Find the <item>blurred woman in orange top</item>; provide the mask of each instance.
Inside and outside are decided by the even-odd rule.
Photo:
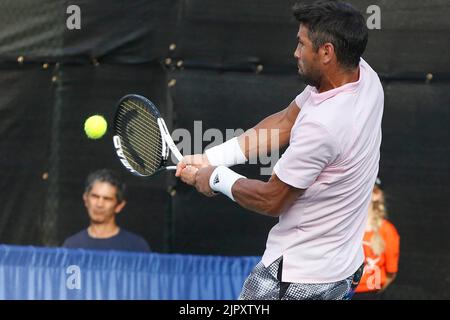
[[[398,269],[400,239],[397,231],[393,224],[387,220],[387,214],[385,206],[385,198],[380,179],[378,177],[372,193],[372,200],[369,206],[368,218],[365,232],[363,242],[365,257],[365,265],[364,272],[353,299],[382,299],[382,294],[386,289],[395,279]]]

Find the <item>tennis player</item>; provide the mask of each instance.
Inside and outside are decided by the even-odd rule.
[[[289,146],[275,166],[273,174],[267,182],[249,179],[229,169],[232,165],[245,163],[249,157],[257,156],[259,149],[270,150],[272,143],[262,139],[250,144],[249,139],[259,139],[249,130],[240,136],[208,150],[202,155],[186,156],[178,166],[176,174],[185,182],[195,186],[198,191],[210,196],[215,192],[220,192],[249,210],[279,218],[279,222],[270,231],[262,259],[246,280],[239,299],[350,299],[362,273],[364,257],[362,243],[371,193],[379,168],[382,117],[384,101],[383,89],[376,72],[361,58],[368,40],[368,31],[362,14],[348,3],[326,1],[294,6],[293,13],[299,23],[298,42],[294,55],[298,63],[298,71],[308,85],[290,104],[287,108],[264,119],[252,129],[278,129],[280,133],[279,146]]]

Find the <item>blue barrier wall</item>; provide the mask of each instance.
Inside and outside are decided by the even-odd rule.
[[[136,299],[232,300],[238,298],[243,282],[260,258],[256,257],[233,257],[146,253],[133,253],[113,251],[99,251],[79,249],[49,248],[0,245],[0,299]]]

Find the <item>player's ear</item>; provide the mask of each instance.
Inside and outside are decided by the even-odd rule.
[[[126,204],[126,200],[121,201],[123,202],[118,203],[116,207],[115,206],[115,211],[117,215],[120,211],[122,211]]]
[[[333,44],[331,43],[326,43],[319,49],[321,52],[321,56],[324,63],[327,64],[333,59],[333,55],[335,54],[335,49]]]

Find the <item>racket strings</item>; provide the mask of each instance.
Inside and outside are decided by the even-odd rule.
[[[139,136],[135,134],[131,137],[133,142],[129,142],[131,143],[133,148],[139,155],[147,164],[151,164],[151,166],[157,168],[160,164],[161,157],[160,157],[162,150],[158,145],[156,149],[157,155],[145,150],[151,149],[155,149],[155,146],[149,145],[147,141]],[[124,153],[127,151],[127,156],[133,158],[128,151],[128,148],[125,147]],[[125,134],[130,135],[129,132]]]
[[[152,132],[158,136],[160,136],[160,133],[159,126],[157,123],[157,118],[152,115],[146,108],[139,105],[130,100],[131,101],[125,101],[124,104],[131,109],[129,110],[134,109],[133,106],[140,110],[139,111],[143,112],[141,113],[148,122],[144,122],[144,124],[151,124],[152,126]],[[131,103],[134,106],[127,105],[127,102]],[[156,128],[157,129],[153,129],[155,126]]]
[[[140,132],[144,132],[148,130],[149,128],[144,125],[148,125],[148,123],[144,123],[144,124],[135,120],[133,124]],[[136,138],[137,145],[144,145],[149,144],[149,141],[148,141],[139,135],[134,135],[134,138]],[[149,131],[151,139],[156,139],[160,138],[159,132],[156,132],[154,129],[153,131]],[[162,151],[162,148],[159,143],[158,147],[158,150]],[[118,118],[122,120],[122,115],[119,115]]]
[[[118,134],[123,137],[125,142],[123,146],[124,154],[134,168],[140,168],[138,171],[145,174],[152,174],[160,167],[162,159],[162,147],[160,130],[157,122],[157,118],[148,111],[146,106],[143,106],[130,100],[123,102],[117,115],[117,119],[116,126]],[[129,112],[134,110],[137,112],[137,116],[131,119],[127,118]],[[137,156],[145,163],[140,163],[136,157]],[[128,125],[132,122],[132,126]]]
[[[139,121],[138,124],[141,128],[148,129],[149,129],[151,134],[152,134],[152,140],[150,141],[155,141],[159,143],[157,143],[158,149],[162,151],[162,147],[160,142],[161,140],[161,134],[159,126],[157,121],[157,117],[156,117],[150,113],[148,111],[145,107],[140,106],[137,104],[132,102],[132,101],[128,101],[131,103],[136,107],[140,109],[141,113],[139,114],[144,117],[146,121]],[[146,126],[150,124],[150,127]],[[147,143],[147,140],[143,140],[146,141]],[[129,108],[132,109],[132,107]],[[159,138],[159,140],[156,139]]]
[[[131,151],[126,142],[123,147],[124,153],[128,160],[131,160],[133,167],[137,166],[146,173],[151,173],[155,171],[159,167],[161,163],[162,157],[160,156],[161,152],[158,147],[156,153],[152,153],[151,150],[155,150],[155,146],[147,143],[142,139],[138,138],[138,136],[134,135],[130,137],[133,142],[130,147],[132,148]],[[143,163],[137,161],[140,159],[143,160]],[[131,154],[135,152],[135,155]],[[137,155],[138,159],[135,159]]]
[[[162,150],[160,143],[156,144],[152,144],[150,140],[159,139],[157,135],[152,134],[148,135],[145,133],[148,133],[145,127],[144,127],[135,120],[133,124],[141,134],[133,132],[134,133],[128,132],[124,133],[132,139],[127,139],[131,145],[135,149],[137,149],[138,153],[148,160],[152,161],[154,158],[159,166],[159,164]],[[145,139],[144,135],[148,137],[150,139]],[[154,150],[157,150],[155,155]]]

